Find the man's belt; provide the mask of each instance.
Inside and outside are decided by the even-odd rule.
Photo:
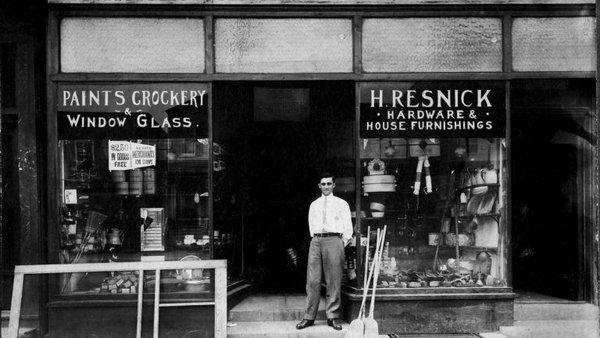
[[[342,234],[340,233],[326,232],[328,233],[315,233],[314,236],[319,237],[342,237]]]

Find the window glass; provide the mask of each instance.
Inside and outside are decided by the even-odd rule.
[[[211,240],[209,217],[208,162],[208,87],[204,84],[141,84],[137,85],[60,85],[58,99],[59,203],[60,223],[57,229],[60,241],[59,262],[69,264],[150,260],[190,260],[209,259]],[[131,272],[83,273],[63,274],[59,284],[61,294],[128,294],[141,292],[140,276],[136,270]],[[162,271],[161,276],[162,289],[166,292],[208,291],[210,287],[209,271]],[[156,282],[153,272],[144,277],[144,291],[152,291]]]
[[[215,47],[216,71],[226,73],[297,73],[352,72],[352,24],[350,19],[256,19],[217,19],[215,23]]]
[[[501,20],[496,18],[426,18],[382,19],[364,19],[363,28],[363,66],[365,71],[370,72],[449,72],[502,71],[502,29]]]
[[[502,84],[487,82],[417,82],[413,83],[370,83],[361,85],[360,100],[361,118],[360,122],[361,204],[361,229],[363,246],[370,228],[370,261],[373,257],[377,229],[387,229],[382,251],[380,287],[393,288],[506,287],[507,195],[504,92]]]
[[[595,17],[566,17],[564,18],[515,18],[512,25],[512,44],[513,68],[517,71],[594,71],[596,67],[596,50]]]
[[[118,72],[145,73],[175,73],[204,72],[204,30],[203,19],[148,18],[78,18],[66,18],[61,21],[60,44],[61,72],[95,72],[99,73]]]

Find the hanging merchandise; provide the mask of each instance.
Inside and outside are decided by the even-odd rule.
[[[411,157],[420,157],[425,156],[432,157],[436,157],[440,156],[440,144],[439,139],[431,138],[427,139],[408,139],[409,145],[409,152]]]
[[[385,206],[383,203],[375,202],[371,202],[370,205],[371,212],[373,217],[376,218],[380,218],[384,216],[385,210]]]
[[[430,170],[430,164],[427,156],[420,156],[419,159],[416,170],[416,175],[413,193],[415,195],[419,195],[421,187],[421,180],[423,169],[425,173],[425,184],[426,182],[425,193],[427,194],[432,192],[432,184]]]

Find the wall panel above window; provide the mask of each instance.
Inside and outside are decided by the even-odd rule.
[[[204,30],[203,21],[199,19],[143,18],[64,18],[61,23],[60,29],[61,47],[61,72],[121,73],[183,73],[204,72],[205,63]]]
[[[350,19],[217,19],[215,25],[215,39],[216,71],[223,73],[333,73],[352,72],[352,24]]]
[[[366,19],[363,24],[363,66],[365,71],[370,72],[489,72],[502,70],[502,29],[501,20],[497,18],[408,18],[406,19]]]
[[[591,17],[564,17],[562,18],[515,18],[512,25],[513,67],[515,71],[595,71],[596,65],[595,19]]]

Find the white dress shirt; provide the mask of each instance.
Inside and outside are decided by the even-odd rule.
[[[310,235],[313,237],[315,233],[341,233],[345,244],[352,238],[353,230],[350,207],[346,201],[331,194],[327,196],[322,195],[310,204],[308,218]],[[324,220],[323,208],[326,203],[325,218]]]

